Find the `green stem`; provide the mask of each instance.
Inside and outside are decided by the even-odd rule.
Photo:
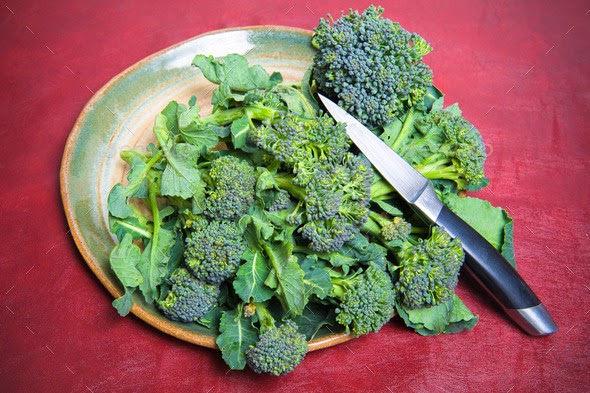
[[[297,186],[292,183],[293,176],[289,175],[277,174],[275,176],[275,180],[277,184],[280,188],[284,189],[290,193],[294,197],[302,201],[306,196],[304,188]]]
[[[370,189],[370,200],[380,200],[389,199],[388,197],[393,193],[395,193],[395,188],[384,179],[382,178],[371,184]]]
[[[414,128],[416,114],[413,106],[408,111],[405,118],[401,128],[400,132],[391,147],[395,152],[399,151],[400,147],[404,144]]]
[[[151,183],[149,189],[149,204],[152,212],[153,220],[153,231],[151,243],[151,256],[153,257],[158,251],[158,241],[160,226],[161,225],[159,209],[157,204],[156,195],[158,188],[157,183]]]

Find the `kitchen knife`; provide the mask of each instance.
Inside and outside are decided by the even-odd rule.
[[[438,198],[430,182],[379,138],[347,112],[326,97],[318,95],[326,108],[336,121],[346,123],[349,136],[355,144],[381,174],[423,219],[444,228],[452,237],[460,238],[466,255],[465,265],[482,285],[502,307],[509,316],[528,334],[537,336],[550,334],[556,332],[558,328],[546,309],[534,293],[508,261],[486,240],[476,231],[444,205]]]

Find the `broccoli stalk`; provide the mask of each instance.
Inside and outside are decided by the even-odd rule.
[[[265,303],[253,303],[259,324],[259,335],[258,342],[247,351],[246,356],[247,363],[254,372],[259,373],[268,373],[277,376],[287,374],[294,370],[296,366],[302,362],[308,350],[308,346],[305,336],[297,331],[297,325],[290,318],[277,326],[274,318],[268,309]],[[250,314],[252,313],[251,306],[246,308]]]

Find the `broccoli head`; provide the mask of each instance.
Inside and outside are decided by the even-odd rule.
[[[330,116],[325,114],[313,119],[304,119],[292,113],[288,113],[276,123],[266,122],[261,126],[250,130],[249,137],[255,145],[267,152],[276,160],[293,170],[297,177],[294,182],[302,186],[308,183],[312,177],[311,173],[316,163],[339,163],[348,151],[351,143],[343,123],[335,123]]]
[[[441,179],[453,181],[459,190],[468,189],[472,190],[479,189],[487,183],[484,173],[484,165],[486,157],[485,147],[481,135],[477,129],[463,117],[448,109],[431,112],[425,119],[423,123],[418,123],[417,128],[427,131],[426,139],[429,133],[439,133],[442,140],[437,150],[423,160],[416,167],[424,176],[430,179]]]
[[[191,221],[186,235],[184,256],[186,265],[198,279],[214,284],[218,284],[233,276],[237,271],[243,253],[246,249],[246,245],[243,239],[243,235],[236,222],[227,220],[209,220],[202,217],[198,217]]]
[[[352,10],[335,21],[328,15],[330,21],[322,18],[314,31],[312,43],[318,50],[314,58],[313,75],[320,91],[337,101],[340,106],[369,127],[381,127],[390,123],[399,113],[403,113],[405,108],[421,102],[428,86],[432,85],[432,71],[421,59],[432,50],[429,44],[422,38],[405,30],[397,23],[382,17],[383,11],[381,7],[371,6],[360,14]]]
[[[393,315],[395,298],[393,285],[390,276],[384,271],[374,266],[369,266],[364,272],[360,269],[346,277],[332,270],[330,273],[333,286],[331,295],[339,299],[336,318],[337,322],[346,327],[347,332],[351,331],[357,337],[372,331],[377,332]]]
[[[256,178],[253,167],[246,161],[233,156],[228,155],[216,159],[212,161],[207,180],[209,184],[208,191],[205,200],[205,214],[211,218],[216,219],[233,219],[243,215],[254,202],[255,188]]]
[[[298,328],[294,321],[288,319],[279,326],[275,326],[275,321],[274,319],[263,304],[256,304],[256,311],[260,324],[260,335],[257,343],[247,351],[246,356],[247,362],[251,369],[257,373],[268,373],[276,376],[286,374],[294,370],[296,366],[302,362],[308,350],[308,346],[305,335],[298,332]]]
[[[400,262],[396,269],[399,273],[399,278],[395,285],[398,301],[402,305],[410,309],[433,306],[447,301],[454,294],[454,289],[458,282],[459,271],[464,261],[464,253],[459,239],[452,239],[442,228],[434,227],[428,239],[419,241],[415,246],[409,243],[404,244],[398,256]]]
[[[193,322],[202,317],[215,305],[220,294],[219,288],[215,285],[209,284],[194,277],[187,269],[180,267],[175,270],[169,279],[172,285],[168,293],[166,298],[158,303],[159,308],[167,318],[175,321],[188,322]]]
[[[397,216],[390,219],[374,211],[371,211],[368,222],[363,227],[363,231],[374,236],[380,236],[385,242],[398,241],[404,242],[412,232],[412,225],[406,221],[401,217]]]

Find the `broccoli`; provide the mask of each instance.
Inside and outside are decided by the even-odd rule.
[[[334,21],[328,14],[330,21],[322,18],[314,31],[312,43],[318,50],[313,60],[313,76],[320,90],[367,126],[376,128],[386,126],[399,114],[405,112],[405,109],[421,102],[426,92],[426,88],[432,84],[432,71],[421,59],[432,50],[429,44],[417,34],[406,31],[397,23],[382,17],[383,8],[371,6],[360,14],[356,11],[350,10],[348,15],[342,14],[341,18]]]
[[[369,219],[362,229],[363,232],[376,236],[380,236],[385,242],[398,241],[405,241],[412,232],[412,225],[405,220],[401,216],[396,216],[391,219],[387,218],[372,210],[369,215]]]
[[[254,190],[256,179],[252,166],[246,161],[233,156],[228,155],[216,159],[212,161],[207,180],[209,184],[209,188],[205,200],[205,210],[204,214],[211,218],[220,219],[233,219],[243,215],[254,202]]]
[[[300,201],[299,207],[304,206],[304,222],[299,231],[304,239],[308,240],[310,249],[319,252],[325,252],[334,251],[342,247],[345,242],[352,239],[367,219],[369,212],[369,192],[370,184],[373,174],[369,163],[363,158],[347,153],[343,160],[343,164],[323,165],[318,165],[309,173],[313,175],[306,187],[295,186],[292,176],[277,174],[275,179],[280,187],[286,190],[294,197]],[[292,224],[300,223],[301,217],[297,215],[297,208],[287,220]]]
[[[202,317],[214,307],[220,294],[220,290],[216,285],[208,284],[194,277],[188,270],[183,267],[178,267],[172,274],[169,279],[172,286],[165,299],[158,302],[158,306],[165,316],[171,320],[185,322],[193,322]]]
[[[359,157],[348,151],[351,143],[343,124],[334,122],[332,118],[324,114],[314,119],[304,119],[289,113],[277,123],[268,123],[250,132],[250,138],[258,147],[266,151],[285,172],[277,171],[273,177],[278,187],[289,192],[298,202],[294,210],[286,220],[290,225],[301,226],[298,230],[304,239],[308,240],[310,248],[319,252],[325,252],[337,250],[357,233],[359,228],[367,219],[369,212],[369,190],[373,175],[371,166],[366,159]]]
[[[464,261],[464,253],[459,239],[453,239],[442,229],[434,226],[430,238],[420,241],[414,245],[409,242],[405,243],[398,255],[399,265],[395,268],[399,274],[399,278],[395,285],[396,295],[400,304],[410,309],[434,306],[448,300],[454,294],[454,289],[458,282],[459,271]]]
[[[395,297],[391,277],[384,271],[374,266],[369,266],[364,272],[360,269],[346,276],[333,270],[330,271],[330,278],[333,286],[330,296],[339,299],[338,307],[336,308],[337,322],[346,327],[347,332],[351,331],[357,337],[372,331],[377,332],[393,315]]]
[[[250,130],[249,137],[255,145],[272,155],[274,159],[291,169],[297,175],[293,182],[304,187],[313,177],[311,173],[317,163],[328,164],[339,163],[347,153],[351,143],[343,123],[335,123],[330,116],[325,114],[315,119],[304,119],[289,112],[277,122],[264,122],[263,126]]]
[[[246,355],[247,363],[254,372],[259,373],[268,373],[277,376],[286,374],[294,370],[296,366],[302,362],[308,350],[308,347],[305,335],[298,332],[298,327],[292,320],[288,319],[278,326],[275,325],[275,320],[264,304],[258,302],[255,306],[255,312],[260,324],[260,333],[258,342],[247,351]]]
[[[236,222],[225,220],[210,220],[199,216],[188,223],[184,255],[186,265],[198,279],[214,284],[218,284],[235,275],[238,268],[242,255],[246,249],[246,245],[244,241],[242,232]]]
[[[428,179],[452,181],[458,190],[477,190],[488,184],[484,174],[484,165],[486,157],[485,145],[478,130],[462,116],[458,106],[452,105],[443,110],[435,110],[426,115],[413,109],[407,113],[401,131],[390,146]]]

